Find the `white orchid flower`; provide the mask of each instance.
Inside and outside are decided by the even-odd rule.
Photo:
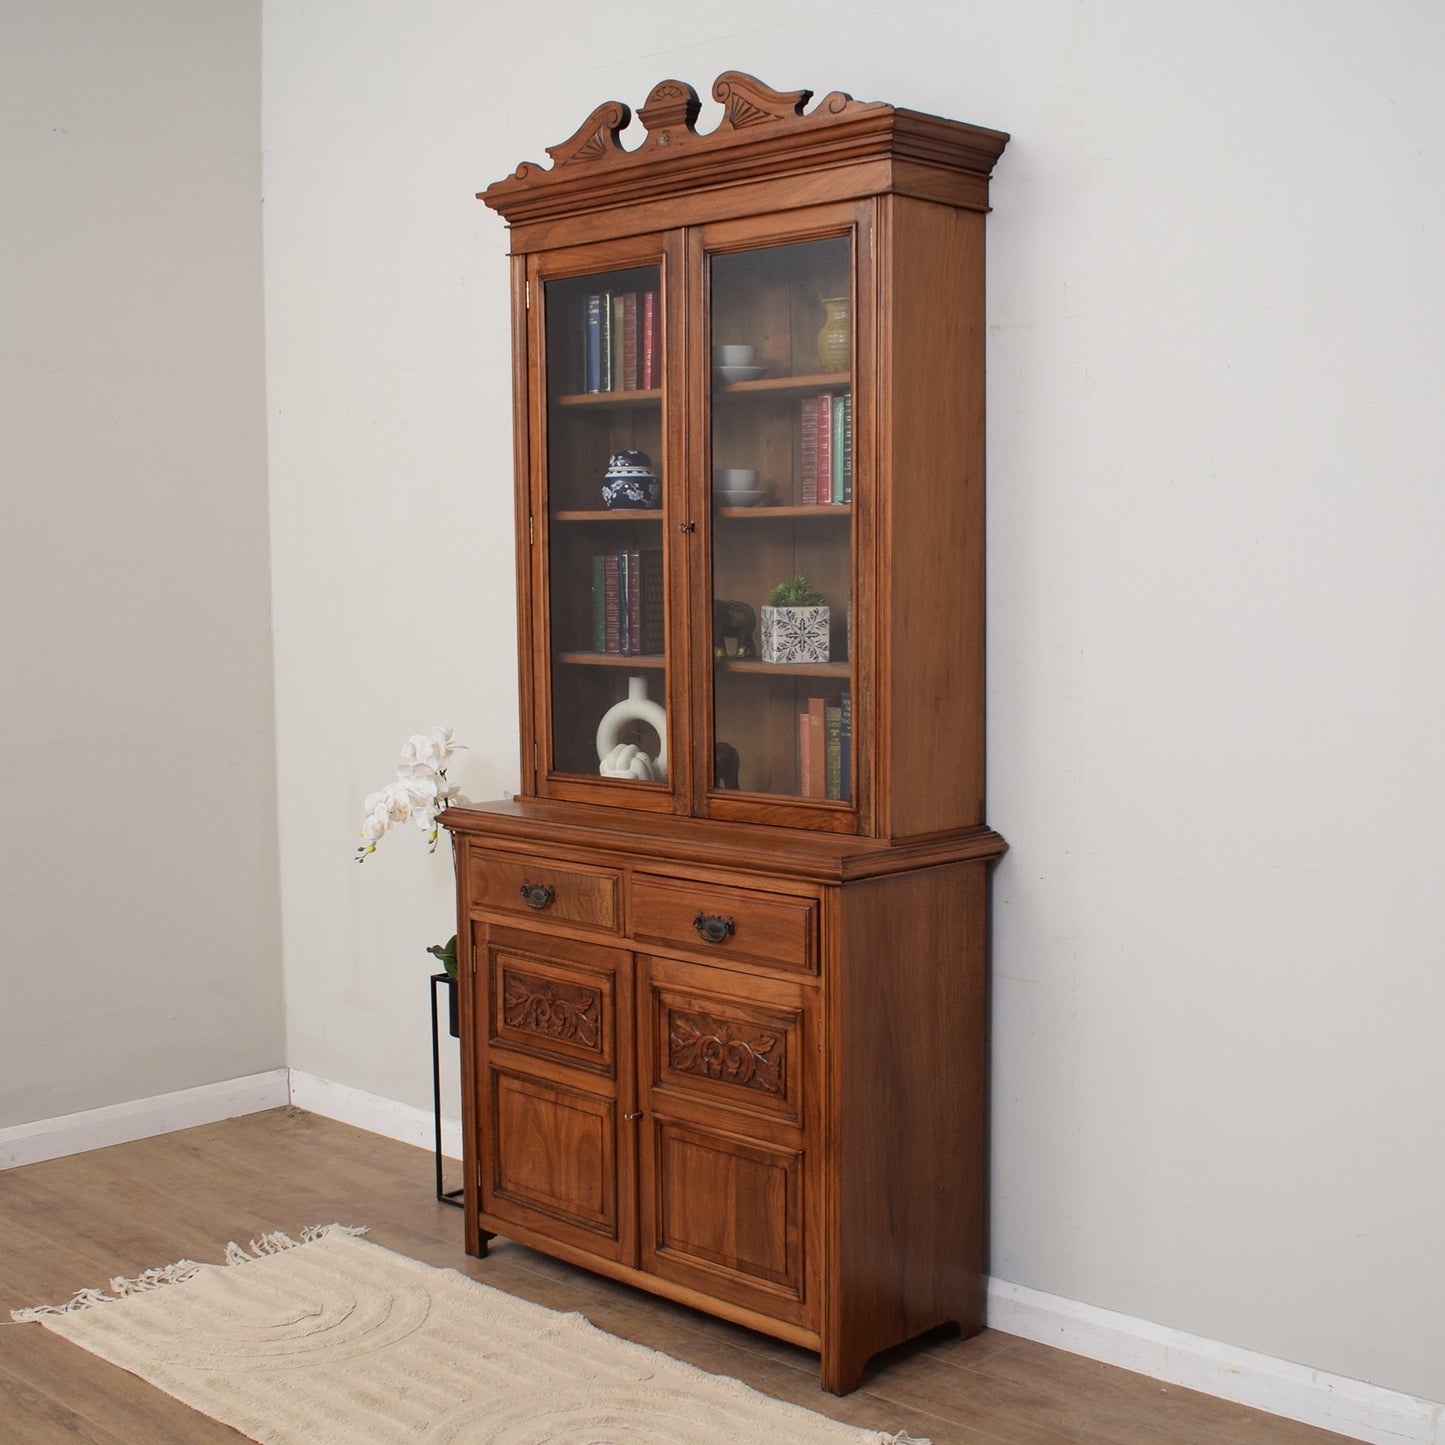
[[[455,748],[451,728],[435,727],[429,736],[422,734],[412,736],[404,745],[402,751],[402,771],[421,769],[444,773],[452,758]]]
[[[402,749],[402,760],[395,779],[383,789],[366,796],[363,806],[365,817],[361,830],[362,844],[358,849],[358,861],[363,861],[393,824],[413,821],[427,833],[430,851],[435,851],[439,835],[438,815],[456,794],[456,788],[445,781],[445,771],[457,747],[450,728],[436,727],[430,735],[418,734],[407,740]]]

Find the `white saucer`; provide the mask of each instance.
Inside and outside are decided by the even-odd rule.
[[[719,374],[728,384],[761,378],[769,368],[761,366],[747,366],[719,365],[716,369]]]

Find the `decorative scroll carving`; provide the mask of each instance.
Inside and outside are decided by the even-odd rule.
[[[598,990],[576,985],[569,985],[508,970],[504,978],[504,1017],[507,1027],[591,1049],[599,1047],[602,999]]]
[[[633,114],[626,105],[614,101],[598,108],[566,142],[548,149],[551,169],[527,162],[480,194],[482,199],[514,226],[545,225],[597,212],[608,234],[623,234],[629,214],[648,202],[747,185],[765,176],[774,181],[826,172],[827,180],[810,181],[821,198],[847,195],[855,178],[869,194],[877,179],[869,165],[903,159],[910,165],[887,181],[886,189],[986,210],[988,174],[1008,138],[1002,133],[900,110],[884,103],[857,101],[843,91],[828,92],[819,102],[811,90],[777,91],[744,72],[726,71],[715,80],[711,94],[724,108],[717,128],[701,134],[695,127],[701,110],[695,90],[688,83],[670,78],[654,86],[639,114],[647,133],[644,143],[625,150],[619,137]]]
[[[625,103],[610,101],[596,108],[582,125],[570,138],[556,146],[548,147],[546,152],[552,160],[554,169],[576,162],[595,162],[608,156],[626,154],[618,135],[630,122],[632,112]]]
[[[782,1096],[785,1087],[784,1068],[785,1052],[783,1036],[758,1029],[743,1029],[734,1023],[698,1013],[669,1013],[669,1065],[673,1071],[750,1088],[771,1096]]]
[[[701,103],[696,92],[690,84],[675,80],[664,80],[653,87],[645,103],[638,113],[647,129],[649,143],[666,147],[678,137],[695,134],[694,126],[701,109]]]
[[[728,71],[719,76],[712,87],[713,98],[725,106],[725,113],[719,128],[739,129],[800,115],[813,92],[807,89],[790,92],[773,90],[751,75],[737,71]]]

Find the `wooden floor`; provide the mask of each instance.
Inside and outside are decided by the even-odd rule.
[[[939,1335],[879,1358],[856,1392],[842,1400],[820,1392],[814,1355],[560,1264],[507,1240],[497,1240],[484,1262],[463,1254],[461,1211],[435,1202],[431,1154],[293,1109],[274,1111],[0,1173],[0,1438],[10,1445],[81,1441],[102,1445],[204,1445],[244,1438],[37,1326],[9,1323],[11,1307],[64,1301],[77,1291],[185,1258],[220,1262],[226,1242],[330,1221],[369,1226],[371,1240],[419,1260],[450,1267],[547,1306],[579,1311],[600,1327],[852,1424],[932,1438],[934,1445],[1051,1445],[1082,1441],[1118,1445],[1325,1445],[1345,1439],[995,1332],[967,1340]]]

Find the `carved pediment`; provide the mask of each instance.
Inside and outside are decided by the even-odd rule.
[[[859,102],[843,91],[830,92],[808,110],[813,90],[780,91],[741,71],[727,71],[717,77],[710,94],[724,111],[714,130],[696,130],[702,106],[695,89],[685,81],[667,78],[654,86],[637,114],[646,133],[628,149],[621,138],[634,116],[628,104],[614,100],[597,107],[565,141],[547,148],[551,166],[526,161],[478,197],[515,224],[643,205],[650,201],[743,184],[765,175],[772,178],[857,167],[862,191],[892,188],[892,180],[862,173],[869,165],[911,165],[912,186],[923,171],[943,177],[942,185],[924,185],[914,194],[945,194],[956,203],[986,205],[987,175],[1008,137],[1000,133],[899,109],[882,102]]]

